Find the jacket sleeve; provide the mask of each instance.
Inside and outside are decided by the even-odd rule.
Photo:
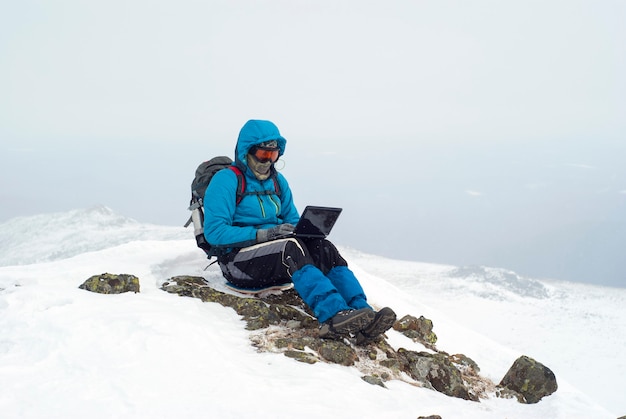
[[[281,190],[281,218],[284,223],[289,223],[295,225],[298,223],[300,216],[295,206],[292,193],[288,183],[286,179],[282,174],[278,173],[277,178],[278,183]]]
[[[204,206],[204,234],[207,242],[214,246],[225,247],[244,247],[252,245],[256,243],[256,228],[253,226],[233,226],[233,220],[236,208],[236,200],[237,178],[236,174],[230,170],[222,170],[214,175],[205,193]]]

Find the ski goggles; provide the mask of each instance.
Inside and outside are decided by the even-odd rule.
[[[262,163],[271,162],[273,163],[277,161],[279,156],[279,149],[275,148],[267,148],[255,147],[249,152],[258,162]]]

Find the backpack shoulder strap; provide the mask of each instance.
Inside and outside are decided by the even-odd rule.
[[[272,176],[273,182],[274,182],[275,190],[276,195],[280,198],[281,194],[281,190],[277,177],[276,173],[274,172]]]
[[[231,170],[236,174],[238,182],[237,186],[236,195],[236,204],[238,205],[241,201],[246,193],[246,186],[245,177],[242,171],[238,166],[232,165],[227,168]],[[272,178],[275,188],[274,192],[277,196],[281,197],[281,189],[279,183],[277,179],[276,173],[272,173]],[[267,194],[272,192],[266,191],[261,194]]]
[[[245,193],[246,186],[245,182],[245,178],[240,168],[236,166],[229,166],[228,168],[234,172],[237,178],[238,184],[237,183],[236,198],[236,204],[238,205],[242,199]]]

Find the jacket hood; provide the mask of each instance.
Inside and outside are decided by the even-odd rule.
[[[238,166],[243,167],[247,167],[246,156],[252,147],[266,141],[275,140],[278,142],[279,152],[279,157],[284,154],[286,146],[286,139],[282,137],[276,125],[270,121],[262,120],[250,120],[241,128],[239,135],[235,151],[235,161]]]

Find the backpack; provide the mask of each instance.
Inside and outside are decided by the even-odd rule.
[[[270,191],[254,192],[246,192],[246,186],[245,177],[240,168],[233,164],[233,160],[225,156],[218,156],[200,164],[196,170],[194,179],[191,184],[191,195],[190,206],[187,208],[192,212],[190,217],[183,227],[188,227],[193,221],[194,227],[194,235],[196,240],[197,246],[204,251],[209,259],[213,256],[219,255],[220,251],[218,247],[210,245],[206,240],[204,233],[204,215],[203,208],[205,199],[211,199],[205,196],[206,190],[211,180],[216,173],[223,169],[231,170],[237,175],[236,206],[240,203],[244,196],[249,194],[260,195],[276,193],[280,197],[280,188],[274,171],[272,177],[275,188],[275,192]]]

